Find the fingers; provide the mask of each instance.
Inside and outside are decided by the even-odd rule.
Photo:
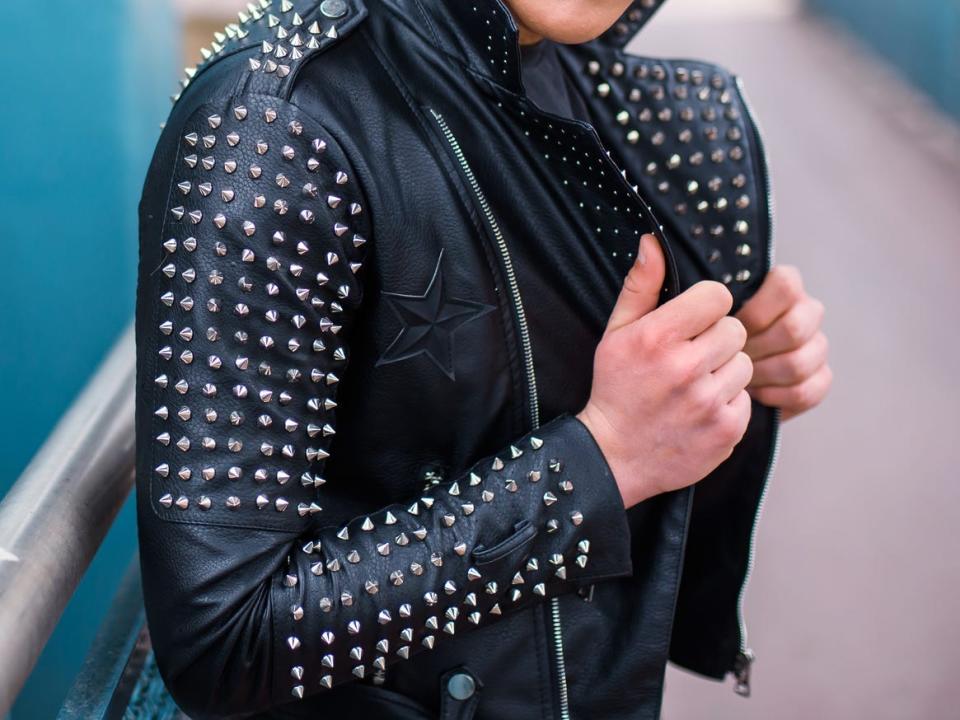
[[[828,364],[824,364],[811,376],[801,383],[787,387],[770,386],[750,389],[750,394],[760,402],[768,406],[781,408],[783,412],[783,419],[788,419],[809,409],[820,403],[827,393],[832,383],[833,374]]]
[[[702,372],[709,372],[714,371],[729,361],[737,353],[743,349],[747,336],[746,330],[741,322],[734,317],[724,316],[702,333],[690,341],[697,354],[702,360]]]
[[[654,333],[668,340],[689,340],[699,335],[715,324],[731,310],[733,299],[731,293],[723,284],[713,281],[700,281],[678,296],[670,300],[650,314],[647,323],[652,326]]]
[[[608,320],[606,332],[610,332],[642,317],[656,308],[664,285],[666,265],[663,252],[655,236],[651,234],[644,234],[641,239],[636,260],[628,272],[614,308]]]
[[[775,320],[804,297],[804,289],[801,275],[795,267],[782,265],[771,268],[758,291],[741,307],[736,316],[743,322],[750,335],[759,333],[772,326]]]
[[[819,331],[824,313],[824,305],[815,298],[805,297],[789,309],[764,331],[749,337],[744,349],[756,362],[764,358],[794,350],[804,345]]]
[[[822,332],[817,332],[809,341],[796,350],[767,357],[754,363],[754,371],[752,384],[754,387],[777,386],[785,387],[798,384],[810,377],[827,361],[828,351],[828,340]]]
[[[713,376],[718,386],[721,398],[724,403],[728,403],[734,400],[750,383],[754,372],[753,364],[748,355],[742,352],[737,352],[730,360],[713,372]]]
[[[740,390],[722,410],[723,419],[727,432],[727,439],[731,445],[730,453],[743,437],[748,426],[752,410],[751,398],[746,390]]]

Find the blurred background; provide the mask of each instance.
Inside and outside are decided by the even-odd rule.
[[[960,620],[960,441],[960,331],[960,2],[956,0],[815,0],[804,5],[776,0],[669,0],[630,48],[638,53],[714,59],[740,73],[764,131],[774,181],[777,261],[798,265],[812,294],[824,300],[834,382],[831,394],[821,407],[784,425],[782,451],[758,530],[756,568],[746,595],[745,611],[750,643],[756,652],[751,699],[738,698],[729,688],[670,669],[667,678],[664,720],[960,719]]]
[[[960,482],[960,382],[960,241],[960,0],[670,0],[629,49],[641,54],[709,59],[740,73],[763,127],[775,183],[777,261],[799,265],[811,293],[825,301],[835,387],[823,407],[784,426],[782,454],[759,528],[757,565],[745,600],[750,642],[756,653],[751,699],[735,697],[729,680],[723,685],[669,669],[664,714],[666,720],[705,718],[849,719],[960,718],[960,620]],[[46,0],[7,4],[0,81],[0,203],[7,268],[0,290],[0,366],[5,390],[0,426],[0,498],[9,490],[132,316],[137,257],[136,208],[145,169],[181,70],[243,4],[232,0]],[[124,504],[7,719],[56,718],[136,551],[133,495]]]

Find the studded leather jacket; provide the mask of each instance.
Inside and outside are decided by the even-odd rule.
[[[775,411],[756,404],[747,434],[729,459],[695,487],[654,497],[626,511],[610,469],[588,430],[574,417],[589,395],[594,351],[643,232],[655,232],[668,253],[666,299],[703,277],[728,283],[738,307],[757,288],[770,264],[770,199],[760,138],[734,75],[704,62],[642,58],[623,49],[657,4],[640,0],[603,37],[561,48],[561,58],[596,123],[547,114],[526,98],[520,77],[516,26],[501,0],[260,0],[217,36],[200,67],[191,69],[159,140],[142,193],[137,306],[137,510],[145,609],[159,670],[174,699],[191,718],[512,718],[653,718],[658,716],[667,660],[718,680],[733,671],[743,692],[750,659],[739,603],[752,561],[752,532],[779,434]]]

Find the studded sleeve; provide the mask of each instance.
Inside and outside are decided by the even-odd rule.
[[[141,238],[137,309],[137,477],[138,527],[146,613],[159,669],[176,702],[195,720],[238,716],[371,678],[453,636],[492,622],[505,613],[596,581],[630,574],[629,531],[617,486],[592,436],[575,417],[563,414],[442,485],[336,527],[325,523],[322,509],[338,503],[337,479],[324,476],[335,425],[337,386],[349,380],[349,340],[361,300],[365,255],[372,244],[363,192],[341,147],[323,127],[292,104],[253,95],[230,103],[202,106],[177,128],[176,152],[157,151],[141,206]]]

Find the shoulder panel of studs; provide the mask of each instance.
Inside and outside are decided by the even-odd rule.
[[[245,96],[219,106],[201,106],[187,121],[182,130],[162,225],[160,259],[151,287],[151,334],[138,340],[138,352],[153,353],[149,451],[150,499],[159,516],[174,521],[294,530],[320,510],[323,480],[318,473],[334,434],[335,387],[347,363],[347,348],[338,335],[346,316],[361,300],[358,279],[365,244],[366,218],[361,195],[340,146],[297,107],[271,97]]]
[[[738,307],[761,283],[770,249],[770,198],[767,171],[757,131],[736,77],[716,65],[693,61],[650,59],[596,46],[580,56],[582,89],[591,99],[599,130],[610,147],[613,158],[662,223],[675,246],[684,284],[707,277],[727,284]]]
[[[330,47],[344,37],[368,15],[363,0],[254,0],[238,13],[238,20],[227,24],[222,31],[216,31],[210,45],[199,49],[203,60],[195,66],[186,68],[184,77],[180,80],[180,90],[170,98],[176,104],[182,93],[197,77],[220,59],[255,47],[259,49],[246,59],[252,89],[258,92],[282,94],[282,86],[296,75],[296,70],[310,57]]]

